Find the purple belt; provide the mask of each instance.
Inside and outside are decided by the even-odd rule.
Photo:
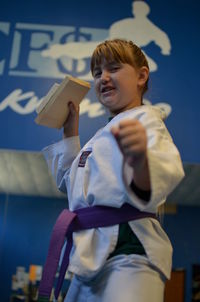
[[[147,212],[143,212],[126,203],[121,208],[117,208],[104,206],[96,206],[78,209],[72,212],[66,209],[61,212],[55,224],[53,229],[46,261],[43,271],[39,289],[39,296],[38,301],[49,301],[60,258],[61,251],[65,241],[67,237],[67,244],[61,266],[55,292],[55,298],[57,299],[64,280],[65,275],[69,262],[69,257],[73,242],[72,237],[73,232],[94,228],[111,226],[129,221],[148,217],[152,218],[156,218],[156,214]]]

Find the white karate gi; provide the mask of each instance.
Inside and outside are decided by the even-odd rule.
[[[80,150],[79,137],[69,137],[44,149],[44,155],[60,190],[67,193],[70,210],[97,205],[103,205],[119,207],[126,202],[141,210],[156,213],[159,205],[165,202],[167,195],[174,189],[184,176],[183,169],[179,153],[172,140],[162,120],[162,111],[156,107],[144,105],[121,113],[114,117],[104,128],[100,129],[88,143]],[[172,247],[166,234],[161,227],[159,222],[151,217],[129,222],[130,226],[144,247],[146,255],[122,255],[106,260],[117,244],[119,225],[110,227],[94,229],[73,233],[73,243],[68,270],[78,276],[74,278],[66,301],[73,302],[129,302],[162,301],[165,278],[169,278],[171,271]],[[132,179],[132,168],[125,162],[114,137],[110,132],[111,127],[118,124],[121,119],[138,119],[146,128],[148,140],[148,152],[147,150],[151,184],[151,196],[148,202],[137,197],[129,187]],[[85,151],[89,151],[84,164],[80,163],[80,156]]]

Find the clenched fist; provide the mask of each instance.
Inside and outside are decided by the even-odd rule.
[[[133,177],[134,181],[139,188],[146,190],[150,190],[150,184],[148,164],[147,153],[147,137],[146,130],[142,124],[142,123],[137,120],[132,120],[128,119],[122,121],[116,126],[111,128],[111,132],[114,136],[123,155],[125,159],[132,168],[133,166]]]

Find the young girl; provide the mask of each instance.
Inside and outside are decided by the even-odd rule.
[[[117,39],[105,41],[96,47],[91,59],[91,71],[93,75],[96,93],[99,100],[110,112],[111,119],[81,150],[78,133],[79,109],[70,103],[70,113],[64,127],[64,136],[62,141],[45,148],[44,153],[48,164],[56,180],[59,189],[67,193],[70,211],[97,206],[103,206],[121,209],[125,203],[143,214],[140,219],[135,219],[105,227],[99,227],[73,232],[73,244],[70,254],[68,270],[73,273],[73,278],[64,302],[163,302],[165,280],[170,278],[172,254],[172,248],[169,240],[158,220],[153,215],[157,213],[159,208],[165,201],[167,196],[177,185],[181,180],[184,174],[179,154],[163,122],[163,112],[153,106],[142,105],[142,98],[148,86],[149,70],[147,60],[139,47],[129,41]]]

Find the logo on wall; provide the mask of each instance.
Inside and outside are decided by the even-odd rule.
[[[5,39],[13,35],[11,53],[9,63],[5,59],[0,57],[0,76],[7,75],[12,77],[62,79],[68,74],[90,81],[93,81],[89,68],[90,57],[95,47],[105,39],[124,38],[132,41],[142,48],[153,42],[160,48],[162,55],[170,55],[171,49],[171,44],[168,35],[151,21],[148,17],[150,10],[149,5],[143,1],[132,1],[132,17],[123,19],[115,22],[107,29],[66,26],[49,25],[22,23],[16,23],[13,30],[9,22],[0,22],[0,33]],[[10,92],[3,100],[0,100],[0,111],[10,108],[17,113],[22,115],[32,113],[43,99],[34,90],[26,91],[19,87]],[[105,112],[101,104],[93,101],[92,103],[88,96],[81,104],[80,114],[87,113],[90,118],[96,117],[104,114]],[[148,53],[145,54],[148,60],[151,72],[155,72],[159,67],[156,61],[152,59]],[[171,113],[171,106],[163,102],[154,105],[161,107],[167,116]],[[150,100],[145,99],[144,102],[150,104]],[[27,101],[25,106],[22,105],[25,99]]]

